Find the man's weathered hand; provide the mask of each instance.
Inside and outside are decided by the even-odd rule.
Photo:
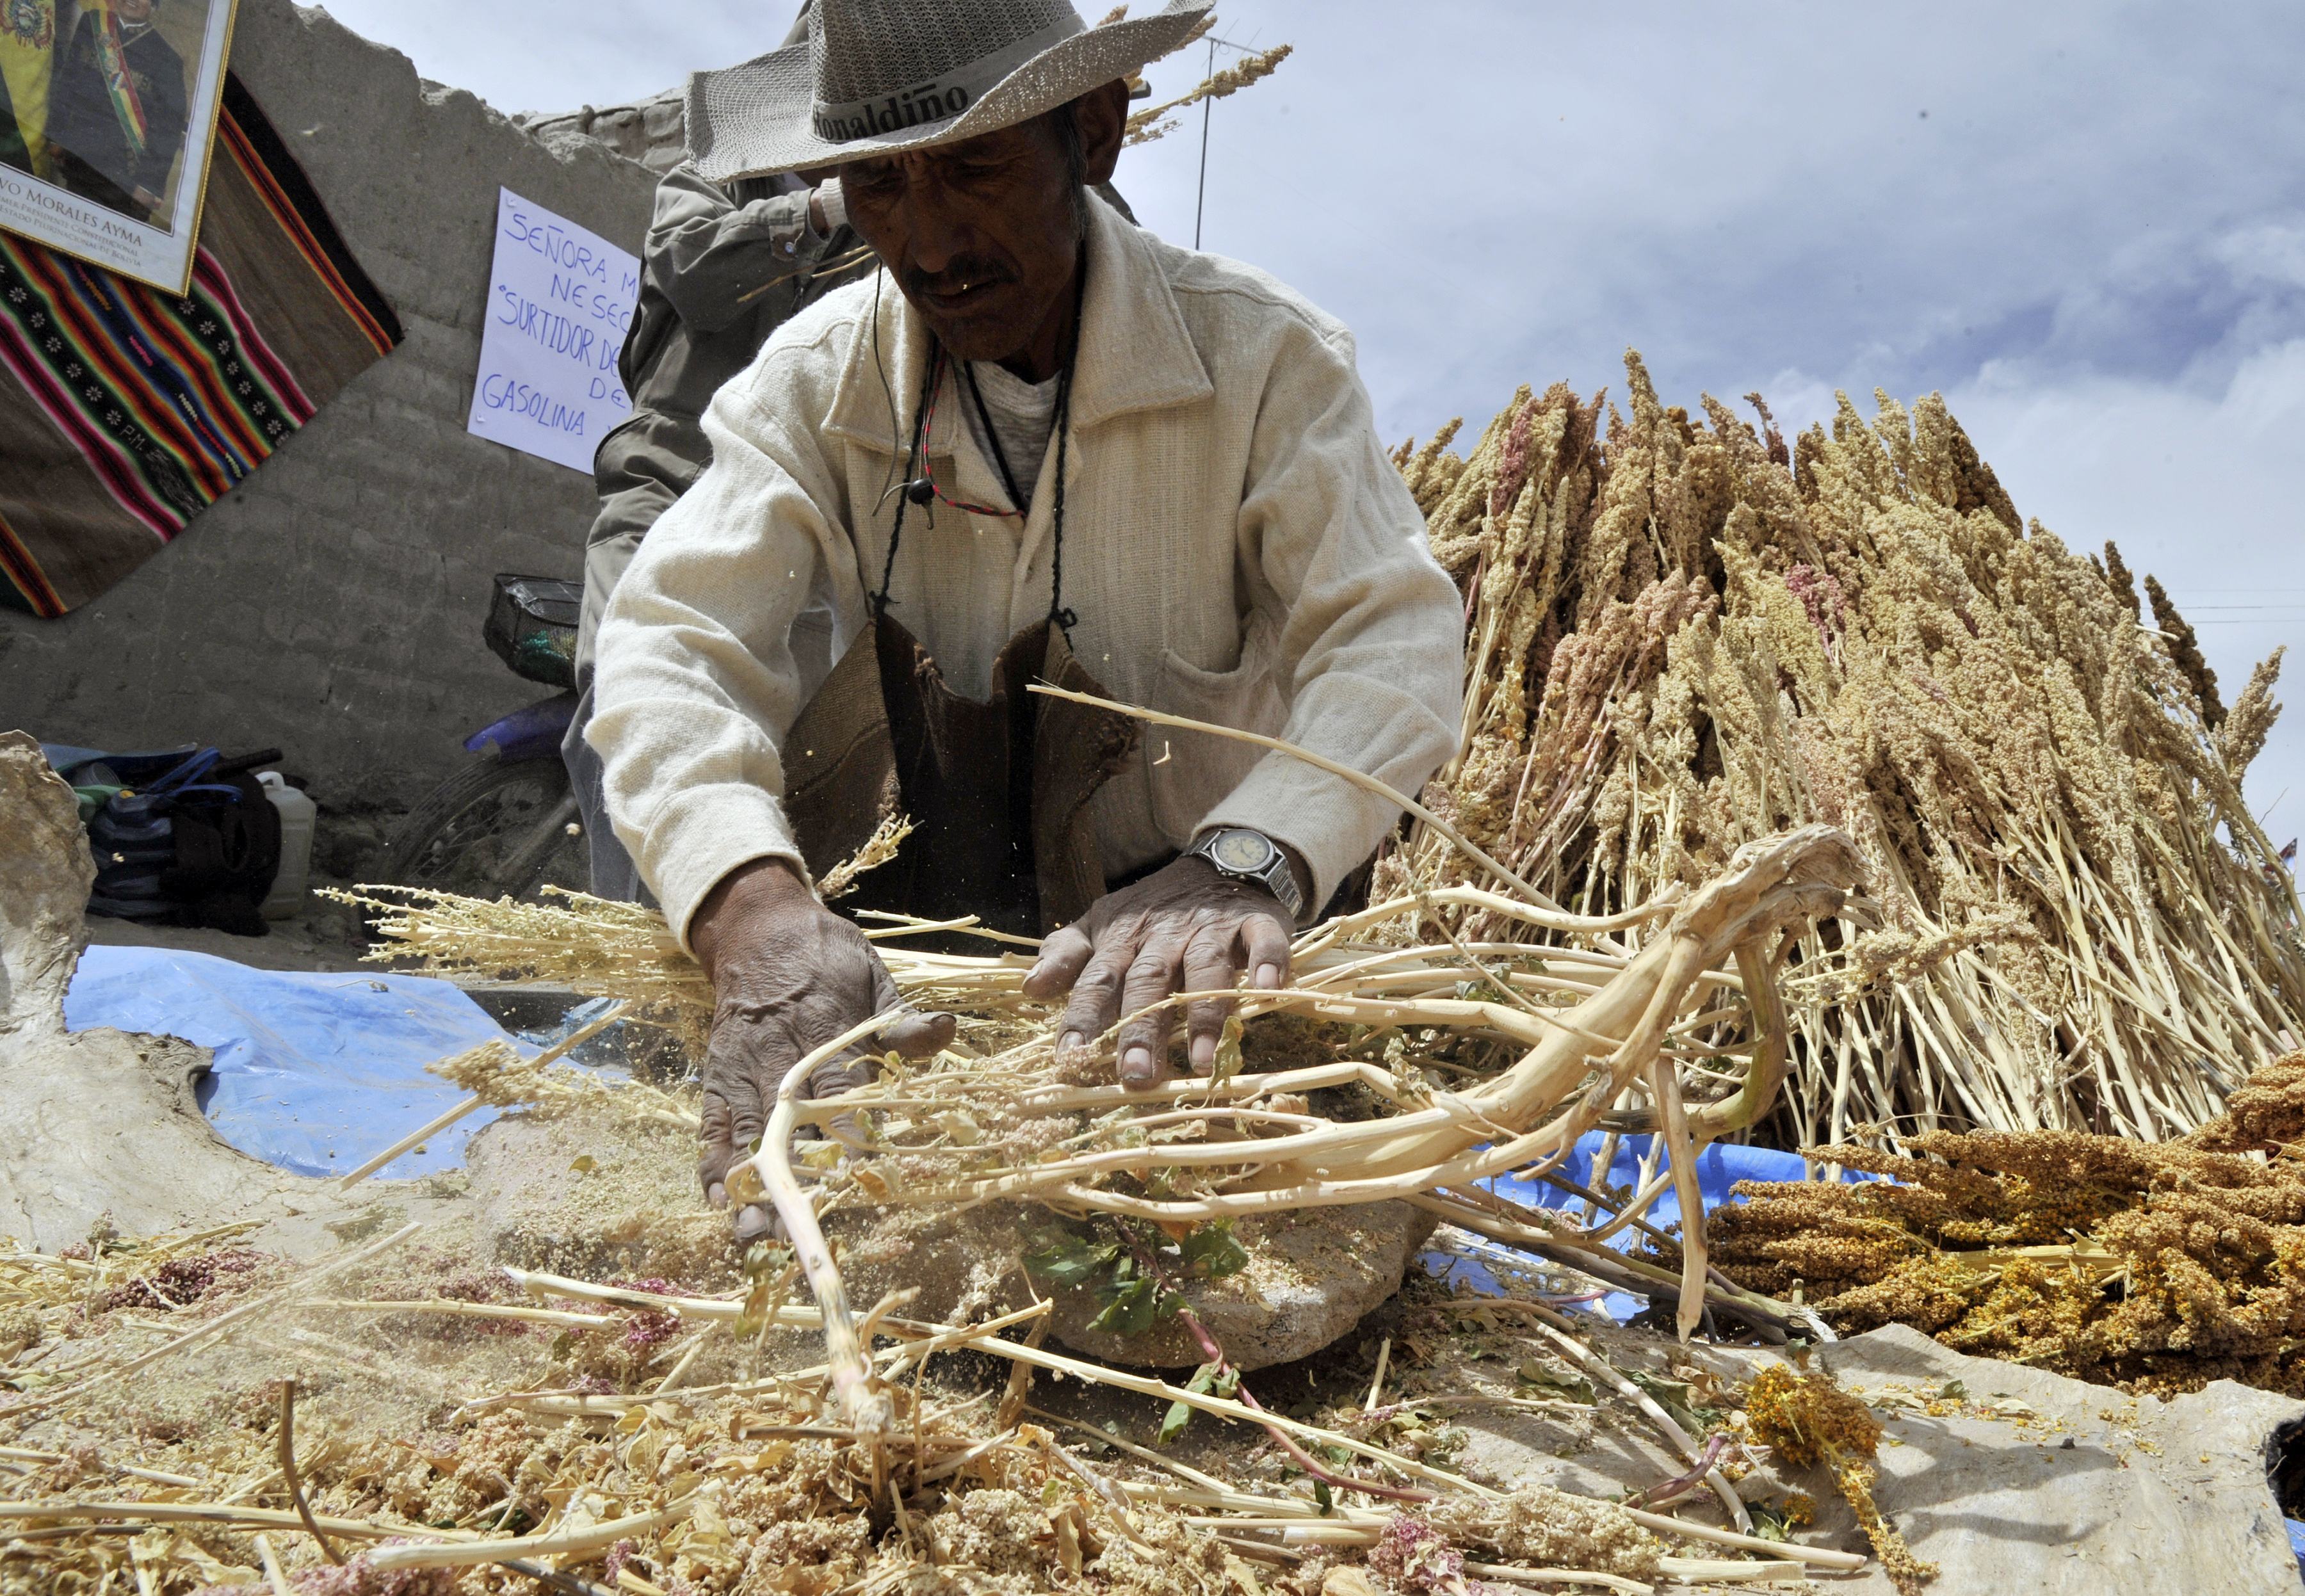
[[[1172,1006],[1143,1013],[1179,992],[1229,992],[1245,969],[1259,989],[1275,989],[1286,981],[1290,964],[1291,919],[1280,902],[1263,889],[1226,878],[1203,858],[1187,857],[1098,902],[1080,921],[1049,937],[1024,990],[1043,999],[1071,992],[1059,1050],[1101,1036],[1124,1014],[1136,1015],[1118,1033],[1119,1078],[1128,1087],[1148,1087],[1161,1080],[1177,1018]],[[1204,1072],[1212,1064],[1233,1002],[1226,998],[1205,998],[1188,1004],[1186,1016],[1192,1065]]]
[[[798,1061],[866,1018],[886,1014],[889,1023],[878,1035],[878,1050],[928,1058],[951,1041],[954,1017],[906,1010],[883,961],[856,926],[824,907],[796,870],[781,860],[766,860],[734,871],[708,896],[694,921],[691,941],[714,987],[716,1007],[704,1067],[699,1175],[711,1204],[726,1204],[727,1170],[750,1154],[765,1127],[784,1080]],[[865,1048],[856,1047],[820,1065],[803,1089],[810,1096],[842,1091],[870,1078]],[[747,1207],[736,1218],[736,1235],[745,1243],[768,1232],[773,1221],[766,1210]]]

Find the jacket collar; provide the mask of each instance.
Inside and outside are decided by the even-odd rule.
[[[1090,202],[1088,290],[1072,404],[1072,425],[1082,431],[1124,415],[1191,403],[1212,395],[1212,383],[1192,342],[1152,238],[1093,196]],[[877,350],[869,308],[845,363],[824,429],[868,447],[897,454],[906,450],[929,354],[930,336],[925,322],[884,274],[880,287]],[[929,443],[932,453],[948,453],[965,432],[957,405],[941,406]],[[889,414],[892,395],[898,416]]]

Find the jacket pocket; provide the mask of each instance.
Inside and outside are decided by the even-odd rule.
[[[1207,733],[1148,726],[1144,744],[1155,821],[1176,848],[1188,845],[1205,815],[1240,784],[1268,751],[1255,745]],[[1171,649],[1164,650],[1161,662],[1159,709],[1200,721],[1269,736],[1280,736],[1287,721],[1287,703],[1273,678],[1274,648],[1269,629],[1254,624],[1243,647],[1240,664],[1229,671],[1212,672],[1191,663]]]

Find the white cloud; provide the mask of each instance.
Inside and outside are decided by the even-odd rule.
[[[2210,252],[2243,281],[2268,283],[2286,287],[2305,288],[2305,226],[2294,225],[2265,225],[2241,228],[2215,242]]]

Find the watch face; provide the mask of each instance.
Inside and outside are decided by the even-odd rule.
[[[1251,874],[1263,870],[1270,862],[1274,850],[1270,841],[1259,833],[1244,829],[1232,829],[1221,833],[1214,840],[1210,851],[1212,860],[1226,870],[1242,874]]]

